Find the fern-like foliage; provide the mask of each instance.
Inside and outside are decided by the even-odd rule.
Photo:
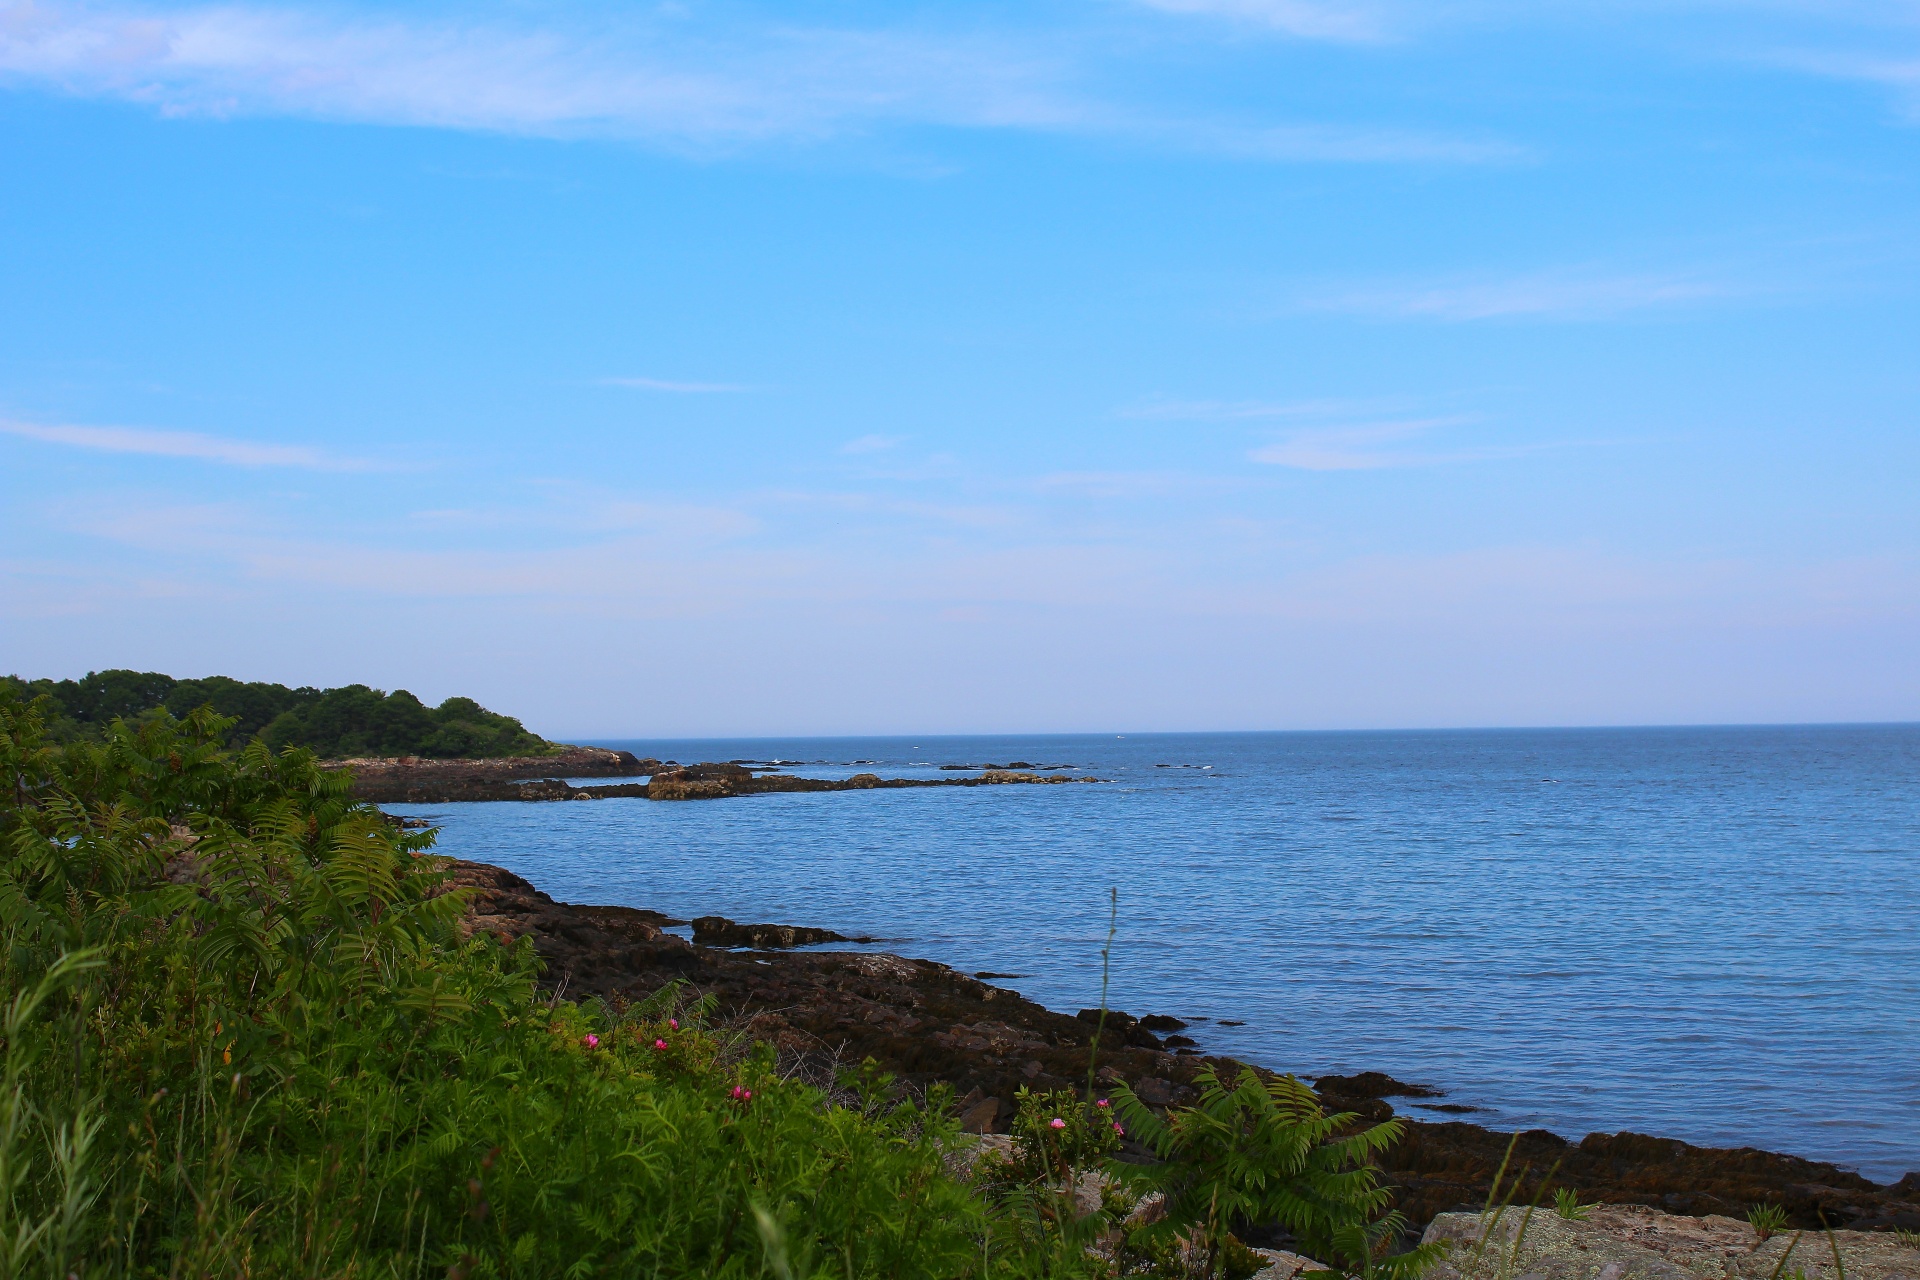
[[[1207,1275],[1214,1276],[1233,1222],[1284,1223],[1308,1253],[1329,1261],[1342,1274],[1367,1280],[1411,1280],[1438,1258],[1438,1248],[1423,1247],[1397,1254],[1389,1252],[1405,1222],[1391,1207],[1391,1190],[1378,1185],[1374,1157],[1401,1137],[1398,1120],[1360,1128],[1353,1113],[1327,1114],[1311,1089],[1291,1075],[1264,1078],[1248,1067],[1229,1082],[1207,1066],[1194,1079],[1201,1093],[1197,1104],[1159,1116],[1125,1086],[1116,1086],[1112,1097],[1130,1134],[1161,1157],[1157,1166],[1115,1166],[1119,1175],[1165,1196],[1167,1213],[1158,1231],[1185,1232]]]

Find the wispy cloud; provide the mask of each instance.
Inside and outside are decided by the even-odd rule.
[[[1123,131],[1145,139],[1162,139],[1181,148],[1249,161],[1351,164],[1401,163],[1455,165],[1513,164],[1536,158],[1531,149],[1498,139],[1465,137],[1434,131],[1321,124],[1250,125],[1201,120],[1165,121],[1141,120]]]
[[[1140,0],[1148,7],[1169,13],[1219,18],[1268,29],[1296,38],[1349,42],[1364,42],[1381,39],[1383,31],[1380,15],[1355,5],[1315,3],[1310,0]]]
[[[1122,417],[1153,420],[1243,421],[1282,418],[1298,418],[1389,411],[1391,407],[1384,401],[1359,401],[1347,399],[1315,399],[1295,401],[1158,400],[1120,411]]]
[[[1104,500],[1213,494],[1244,487],[1244,482],[1238,478],[1169,471],[1083,471],[1053,473],[1040,476],[1030,482],[1031,488],[1043,494],[1056,494]]]
[[[371,464],[361,460],[336,457],[306,446],[266,444],[189,432],[163,431],[127,427],[41,424],[0,419],[0,432],[37,441],[105,452],[185,458],[243,467],[288,467],[335,471],[370,470]]]
[[[1769,57],[1766,61],[1774,65],[1825,77],[1871,84],[1892,90],[1900,101],[1904,113],[1911,122],[1920,123],[1920,52],[1890,56],[1880,53],[1796,51]]]
[[[331,119],[539,134],[597,133],[686,141],[814,136],[884,117],[960,125],[1059,125],[1077,113],[1054,89],[1061,75],[1049,56],[987,37],[784,27],[689,33],[682,23],[640,15],[613,22],[534,26],[499,21],[422,23],[391,18],[235,4],[156,12],[128,7],[17,3],[0,7],[0,72],[52,82],[72,92],[127,97],[177,113],[299,115]]]
[[[543,9],[545,26],[504,20],[420,22],[327,9],[234,4],[161,11],[108,4],[87,7],[0,0],[0,77],[55,86],[68,93],[132,99],[173,115],[272,115],[547,136],[614,136],[702,152],[776,141],[810,143],[896,124],[1027,130],[1122,140],[1133,144],[1261,162],[1480,164],[1520,159],[1525,153],[1505,143],[1423,131],[1317,122],[1250,122],[1157,112],[1099,98],[1085,90],[1102,63],[1102,50],[1071,38],[1036,40],[1028,33],[899,26],[864,30],[708,21],[697,24],[656,11],[588,22]],[[1320,39],[1359,39],[1365,25],[1357,10],[1277,0],[1215,6]]]
[[[1310,471],[1350,471],[1423,466],[1508,455],[1512,452],[1483,449],[1444,451],[1415,451],[1393,446],[1439,428],[1473,422],[1473,415],[1452,415],[1434,417],[1318,427],[1298,432],[1249,452],[1252,461]]]
[[[753,389],[744,385],[666,380],[642,377],[607,377],[599,380],[600,385],[689,394],[732,393],[745,392]]]
[[[840,446],[840,452],[846,454],[863,454],[890,450],[904,442],[905,437],[891,436],[880,434],[868,434],[849,441]]]
[[[1676,274],[1613,274],[1567,270],[1478,279],[1370,286],[1309,296],[1300,304],[1307,309],[1391,318],[1467,321],[1516,318],[1565,319],[1599,319],[1634,311],[1694,304],[1729,296],[1735,291],[1725,284],[1695,276]]]

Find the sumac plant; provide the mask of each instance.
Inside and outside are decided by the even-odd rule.
[[[1391,1192],[1379,1184],[1373,1158],[1402,1135],[1399,1120],[1361,1127],[1352,1113],[1327,1114],[1312,1090],[1293,1076],[1263,1078],[1249,1067],[1229,1082],[1208,1066],[1197,1073],[1198,1103],[1158,1116],[1124,1085],[1113,1087],[1113,1103],[1130,1135],[1161,1158],[1158,1164],[1114,1166],[1117,1174],[1143,1191],[1158,1191],[1165,1196],[1165,1217],[1147,1229],[1147,1237],[1180,1235],[1202,1276],[1218,1276],[1234,1222],[1281,1223],[1293,1234],[1302,1252],[1329,1263],[1330,1273],[1370,1280],[1412,1280],[1438,1258],[1437,1245],[1395,1254],[1389,1252],[1405,1223],[1391,1208]]]

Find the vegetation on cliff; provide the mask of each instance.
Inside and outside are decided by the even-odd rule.
[[[575,1004],[538,988],[533,948],[461,933],[464,900],[426,851],[431,835],[396,831],[304,750],[225,749],[235,723],[206,710],[109,723],[99,742],[52,743],[43,722],[49,701],[24,704],[0,689],[0,1036],[0,1276],[216,1276],[523,1277],[1070,1276],[1225,1273],[1223,1196],[1297,1207],[1302,1238],[1362,1243],[1341,1269],[1366,1275],[1377,1261],[1364,1229],[1382,1199],[1359,1147],[1328,1142],[1352,1117],[1324,1118],[1304,1089],[1250,1107],[1241,1136],[1213,1132],[1229,1108],[1171,1120],[1164,1215],[1128,1234],[1113,1223],[1128,1199],[1086,1209],[1037,1145],[1065,1128],[1059,1116],[1036,1120],[1013,1162],[1025,1177],[981,1178],[962,1169],[964,1145],[942,1089],[907,1097],[873,1068],[857,1073],[837,1097],[782,1075],[771,1051],[709,1027],[677,987],[639,1005]],[[1107,1108],[1089,1097],[1057,1101],[1113,1134]]]
[[[98,740],[114,719],[135,721],[164,712],[178,719],[205,705],[233,722],[227,731],[229,744],[238,747],[258,735],[275,751],[302,746],[323,758],[420,756],[443,758],[476,758],[541,755],[557,748],[525,729],[517,719],[489,711],[470,698],[454,697],[430,708],[405,689],[388,693],[359,684],[324,690],[215,676],[182,680],[160,673],[116,669],[91,673],[79,680],[25,680],[17,676],[0,677],[0,685],[22,700],[42,695],[52,700],[48,731],[56,740]]]

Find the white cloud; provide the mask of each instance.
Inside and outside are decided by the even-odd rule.
[[[840,452],[847,454],[862,454],[890,450],[904,442],[905,437],[890,436],[879,434],[868,434],[847,442],[840,447]]]
[[[697,394],[745,392],[752,389],[743,385],[696,382],[672,381],[641,377],[609,377],[598,380],[602,385],[676,393]]]
[[[1178,400],[1156,401],[1122,411],[1122,417],[1156,420],[1184,420],[1225,421],[1312,417],[1377,411],[1383,407],[1383,403],[1336,399],[1318,399],[1303,401],[1269,402],[1260,401]]]
[[[1872,84],[1894,90],[1910,120],[1920,123],[1920,55],[1889,56],[1882,54],[1815,52],[1796,52],[1767,59],[1775,65],[1826,77]]]
[[[1314,3],[1309,0],[1140,0],[1149,7],[1169,13],[1220,18],[1262,27],[1298,38],[1348,42],[1374,41],[1382,37],[1382,25],[1378,14],[1351,5]]]
[[[1368,470],[1430,465],[1508,455],[1510,451],[1477,450],[1442,452],[1416,452],[1390,447],[1434,429],[1473,421],[1471,414],[1320,427],[1295,433],[1280,441],[1254,449],[1248,455],[1252,461],[1310,471]]]
[[[362,461],[335,457],[306,446],[265,444],[188,432],[160,431],[128,427],[38,424],[0,419],[0,432],[38,441],[107,452],[186,458],[244,467],[287,467],[340,471],[365,470],[371,465]]]
[[[192,8],[161,14],[141,9],[15,3],[0,9],[0,72],[54,83],[72,92],[127,97],[183,113],[234,114],[282,113],[331,119],[539,134],[603,133],[680,142],[815,136],[880,116],[959,125],[1057,125],[1070,122],[1076,111],[1052,92],[1059,75],[1049,59],[980,37],[933,39],[891,32],[782,29],[740,32],[718,40],[691,39],[671,24],[637,19],[572,29],[492,23],[413,23],[391,18],[239,5]]]
[[[1687,305],[1730,296],[1734,291],[1725,285],[1687,275],[1615,274],[1573,271],[1545,272],[1506,277],[1367,287],[1305,298],[1302,305],[1311,310],[1335,311],[1376,317],[1468,321],[1511,318],[1596,319],[1639,310]]]
[[[1140,122],[1133,131],[1144,137],[1160,136],[1183,148],[1251,161],[1317,163],[1511,164],[1533,159],[1532,150],[1499,140],[1465,138],[1427,131],[1311,124],[1251,126],[1204,121],[1186,121],[1177,123]]]
[[[425,23],[323,10],[237,4],[162,11],[107,5],[91,7],[0,0],[0,78],[53,86],[70,93],[134,100],[171,114],[268,115],[550,136],[609,135],[702,152],[770,141],[813,142],[893,124],[1020,129],[1098,137],[1259,162],[1484,163],[1517,159],[1525,153],[1504,143],[1416,131],[1310,123],[1262,124],[1155,114],[1094,100],[1079,87],[1095,58],[1069,40],[920,29],[853,30],[701,25],[640,12],[592,24],[548,14],[546,26],[480,21]],[[1295,26],[1357,31],[1353,21],[1301,4]],[[1278,23],[1289,5],[1250,5]],[[650,386],[660,380],[626,379],[624,385]]]

